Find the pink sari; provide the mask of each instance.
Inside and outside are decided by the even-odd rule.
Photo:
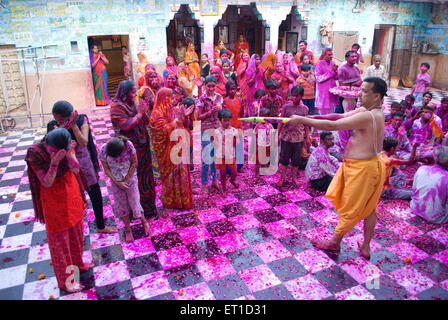
[[[247,105],[251,107],[253,103],[256,99],[254,97],[255,93],[258,89],[267,90],[265,89],[264,78],[264,71],[265,71],[260,65],[257,72],[255,59],[257,55],[253,54],[247,68],[246,73],[246,81],[249,81],[255,74],[255,79],[253,84],[251,85],[247,84],[248,88],[247,95]],[[251,109],[250,107],[249,110]],[[251,116],[253,115],[248,115]]]
[[[178,70],[177,72],[177,67],[174,60],[171,56],[168,56],[166,59],[166,68],[163,73],[164,85],[166,88],[167,84],[166,80],[169,74],[173,74],[177,76]],[[171,60],[173,63],[172,67],[168,65],[168,60]]]

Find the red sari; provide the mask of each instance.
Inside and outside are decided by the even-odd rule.
[[[241,60],[242,54],[240,51],[241,50],[246,50],[248,54],[249,52],[249,44],[246,40],[242,43],[239,41],[238,40],[235,44],[234,49],[235,57],[235,61],[234,65],[235,69],[237,69]]]
[[[239,86],[241,94],[241,98],[246,101],[248,101],[248,97],[247,97],[249,89],[249,87],[247,83],[247,76],[246,72],[248,64],[242,60],[238,67],[237,72],[237,79]]]
[[[53,183],[50,187],[44,187],[37,176],[36,171],[41,170],[48,172],[51,160],[49,156],[42,142],[31,146],[28,150],[25,160],[28,165],[28,174],[36,218],[36,220],[46,224],[47,240],[59,289],[67,289],[66,284],[67,278],[72,274],[66,272],[68,266],[76,266],[81,269],[85,268],[82,258],[84,245],[83,224],[85,201],[84,193],[87,182],[83,174],[76,175],[69,170],[68,164],[66,159],[61,160],[58,166],[56,177]]]
[[[154,153],[158,160],[162,186],[162,193],[161,200],[164,207],[170,209],[176,208],[179,209],[190,209],[194,206],[191,177],[188,164],[184,163],[178,164],[174,164],[171,158],[171,154],[172,148],[180,142],[182,137],[175,141],[170,140],[171,133],[176,129],[185,129],[183,124],[176,128],[174,122],[174,112],[171,99],[172,93],[172,89],[164,88],[158,92],[155,106],[150,118],[151,136],[154,147]],[[179,150],[179,158],[183,150]],[[189,149],[183,151],[190,152]]]

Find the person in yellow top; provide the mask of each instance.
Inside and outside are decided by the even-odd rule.
[[[341,242],[344,236],[362,220],[364,220],[364,242],[358,244],[362,256],[370,259],[370,242],[373,236],[377,218],[376,213],[376,207],[381,195],[386,175],[384,163],[381,159],[381,152],[384,135],[384,116],[382,108],[383,99],[387,91],[387,85],[385,81],[379,78],[374,77],[364,79],[359,96],[361,107],[343,114],[332,114],[321,116],[299,116],[295,115],[286,123],[295,124],[303,124],[321,130],[329,131],[352,130],[353,132],[348,141],[344,153],[344,160],[335,175],[327,191],[326,195],[332,203],[340,218],[331,239],[312,239],[313,245],[319,249],[339,252]]]
[[[190,75],[193,75],[195,79],[200,79],[201,71],[201,69],[199,63],[199,59],[197,53],[195,52],[195,48],[194,43],[190,42],[188,45],[188,48],[186,52],[185,57],[184,63],[185,63],[189,71]]]
[[[385,165],[386,169],[386,177],[381,197],[388,200],[397,199],[410,200],[412,196],[412,188],[406,188],[406,177],[403,172],[402,173],[398,166],[413,164],[415,160],[416,150],[419,144],[418,143],[414,143],[411,154],[408,160],[403,160],[393,157],[397,150],[398,140],[389,136],[384,139],[383,146],[383,151],[381,155],[381,158]]]

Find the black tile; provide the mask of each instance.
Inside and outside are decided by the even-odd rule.
[[[268,263],[267,264],[276,276],[283,282],[299,278],[300,277],[305,276],[308,272],[294,257],[288,257],[283,259],[278,260]]]
[[[21,285],[17,286],[11,287],[4,289],[0,289],[0,300],[22,300],[23,297],[24,285]]]
[[[97,294],[98,300],[136,300],[133,290],[132,285],[130,280],[124,281],[96,288],[96,292]]]
[[[275,240],[275,237],[274,237],[262,226],[254,228],[248,229],[247,229],[242,232],[243,237],[252,245],[257,244],[268,241]]]
[[[22,222],[13,224],[8,224],[5,231],[4,238],[9,237],[11,237],[28,233],[32,233],[33,229],[34,221],[24,221],[26,222]]]
[[[7,252],[0,253],[0,270],[25,264],[27,263],[29,254],[29,248],[25,248],[25,249],[16,250]]]
[[[325,269],[314,274],[314,277],[328,290],[332,293],[337,293],[358,285],[358,284],[354,279],[338,266],[332,266],[331,268]]]
[[[216,221],[206,224],[206,228],[209,233],[212,237],[217,237],[225,235],[225,234],[237,232],[237,231],[230,221],[229,222],[226,218],[221,220]]]
[[[167,293],[160,295],[149,298],[146,300],[176,300],[174,296],[170,291],[169,293]]]
[[[169,232],[167,233],[162,234],[154,236],[153,236],[151,240],[156,251],[161,251],[169,249],[175,247],[184,245],[178,233],[176,232]]]
[[[5,225],[6,225],[9,219],[9,213],[7,214],[0,214],[0,226]]]
[[[47,243],[47,236],[46,231],[36,231],[38,232],[34,232],[32,236],[31,247],[40,245]]]
[[[92,256],[94,263],[95,261],[95,266],[99,266],[111,263],[116,261],[120,261],[124,260],[124,256],[121,245],[114,245],[112,246],[104,247],[92,250]]]
[[[38,279],[39,275],[44,274],[47,279],[55,276],[53,267],[50,263],[50,260],[44,260],[46,261],[41,261],[34,263],[28,264],[26,274],[25,282],[27,283],[32,282],[40,280]],[[32,268],[34,272],[30,273],[30,272],[30,268]]]
[[[272,208],[264,210],[255,212],[254,215],[261,223],[269,223],[277,221],[284,219],[284,217],[274,209]]]
[[[400,237],[393,232],[384,227],[380,227],[382,228],[375,229],[373,239],[380,244],[385,247],[389,247],[397,243],[402,241]]]
[[[136,240],[147,237],[145,234],[144,228],[142,224],[140,223],[138,223],[130,226],[132,234],[134,238],[134,240]],[[119,228],[118,231],[120,239],[121,242],[125,242],[126,233],[126,229],[124,228]],[[106,226],[110,226],[109,224],[105,223]]]
[[[193,212],[189,213],[188,213],[172,217],[170,217],[177,229],[180,229],[201,224],[201,222],[198,218]]]
[[[15,161],[24,160],[26,156],[26,154],[22,155],[20,155],[12,156],[10,160],[11,161]]]
[[[279,285],[262,290],[263,291],[254,292],[253,295],[257,300],[295,300],[294,298],[289,291],[285,288],[283,284]]]
[[[28,184],[21,184],[18,189],[17,193],[19,193],[28,191],[32,190],[30,188],[30,185]]]
[[[318,221],[309,215],[308,214],[304,214],[287,220],[299,230],[299,231],[303,231],[312,229],[323,226],[318,222]]]
[[[201,260],[204,259],[221,254],[221,251],[216,243],[213,239],[205,239],[207,240],[197,242],[192,244],[189,244],[186,246],[191,255],[195,261]]]
[[[344,262],[358,258],[361,254],[359,252],[352,249],[351,247],[344,243],[342,243],[340,252],[328,251],[322,251],[329,257],[333,260],[338,264],[340,264]]]
[[[234,196],[240,201],[250,200],[251,199],[258,198],[258,195],[253,191],[249,189],[245,189],[247,190],[242,190],[234,192],[233,193]]]
[[[80,272],[80,279],[79,277],[80,284],[84,286],[84,289],[82,290],[88,290],[94,288],[95,288],[95,278],[93,268],[88,269],[90,270]]]
[[[238,298],[250,294],[249,290],[240,277],[236,274],[231,274],[220,278],[214,279],[208,282],[208,285],[214,296],[219,300],[229,300]]]
[[[434,224],[428,222],[422,218],[418,216],[415,216],[406,221],[414,226],[418,227],[419,229],[425,233],[431,231],[440,227],[440,225]]]
[[[106,217],[108,218],[104,218],[104,224],[109,227],[115,227],[116,229],[116,223],[114,217]],[[97,230],[96,221],[94,220],[88,222],[89,228],[89,233],[92,234],[97,233]],[[104,207],[105,206],[108,204],[104,203]],[[124,240],[124,236],[122,240],[123,242]]]
[[[290,251],[293,255],[304,251],[313,248],[313,246],[308,238],[302,234],[298,234],[296,235],[292,235],[281,238],[278,239],[284,247]]]
[[[192,263],[193,264],[189,264],[174,268],[165,271],[168,280],[173,290],[181,288],[190,286],[204,281],[201,274],[196,265]]]
[[[14,172],[22,172],[20,171],[24,172],[26,167],[25,163],[24,165],[16,166],[12,167],[8,167],[5,171],[5,173]]]
[[[150,254],[138,257],[132,259],[126,260],[127,265],[131,278],[141,276],[150,273],[162,270],[162,267],[159,261],[156,253],[150,253]]]
[[[264,200],[269,203],[272,207],[279,206],[291,203],[291,202],[287,197],[282,194],[274,194],[272,195],[271,195],[263,197]]]
[[[381,275],[378,279],[374,279],[370,280],[363,284],[364,287],[379,300],[404,300],[410,297],[412,295],[404,288],[398,284],[387,275]]]
[[[18,201],[14,202],[11,212],[16,212],[24,210],[28,210],[33,209],[33,204],[32,200],[27,200],[23,201]]]
[[[369,261],[372,264],[376,266],[385,273],[387,274],[401,268],[405,266],[405,264],[402,259],[399,258],[395,255],[389,251],[385,250],[378,250],[380,251],[375,251],[371,252],[371,257]]]
[[[10,194],[6,194],[4,195],[0,195],[0,204],[11,203],[13,203],[15,200],[15,193],[11,198]],[[17,211],[21,211],[19,210],[11,210],[11,212]]]
[[[443,264],[437,260],[431,257],[425,259],[412,264],[412,266],[425,276],[431,279],[436,282],[440,282],[448,279],[448,267]]]
[[[297,205],[308,213],[318,211],[326,208],[325,207],[325,206],[319,202],[314,199],[308,199],[294,203]]]
[[[439,287],[433,287],[417,294],[417,297],[421,300],[448,300],[448,291],[445,290]]]
[[[238,272],[242,270],[257,266],[265,263],[263,261],[250,246],[246,248],[229,253],[226,254],[226,256],[230,261],[235,270]]]
[[[17,179],[4,180],[0,181],[0,187],[6,187],[11,186],[20,185],[21,178],[17,178]]]
[[[439,241],[429,236],[423,235],[422,236],[416,237],[409,240],[407,241],[413,244],[420,249],[424,251],[430,255],[433,255],[437,253],[446,249],[446,245],[445,245]]]
[[[244,208],[240,202],[236,202],[236,203],[225,205],[219,209],[229,218],[242,214],[248,213],[248,211],[245,207]]]

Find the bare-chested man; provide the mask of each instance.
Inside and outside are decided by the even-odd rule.
[[[344,114],[332,114],[324,116],[312,116],[308,117],[294,116],[288,121],[293,124],[303,124],[327,131],[352,130],[353,134],[350,138],[345,149],[343,162],[333,179],[327,191],[327,195],[340,217],[339,222],[331,239],[313,241],[313,245],[323,250],[340,251],[340,244],[344,235],[350,231],[359,221],[364,220],[364,241],[359,244],[361,255],[366,258],[370,258],[370,242],[372,238],[376,221],[376,209],[381,193],[385,178],[385,168],[383,163],[380,159],[384,133],[384,115],[382,109],[382,102],[387,90],[387,85],[385,81],[377,77],[363,79],[359,96],[361,104],[360,108]]]

